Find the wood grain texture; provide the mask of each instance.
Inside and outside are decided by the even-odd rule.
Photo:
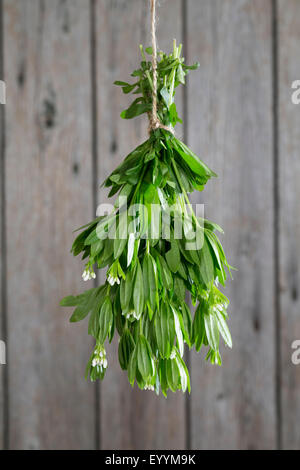
[[[148,1],[133,0],[129,2],[124,0],[98,0],[96,4],[97,12],[97,59],[98,107],[98,156],[99,178],[101,182],[132,149],[147,138],[147,121],[139,118],[127,121],[120,119],[119,114],[131,101],[131,97],[123,95],[120,90],[111,84],[116,80],[130,80],[130,74],[138,64],[140,60],[138,44],[150,44]],[[185,404],[183,395],[170,395],[167,401],[161,396],[157,397],[150,392],[142,392],[136,389],[132,390],[128,382],[127,375],[121,371],[118,361],[117,352],[118,340],[108,350],[109,369],[101,386],[101,449],[177,449],[185,447]],[[171,50],[174,35],[181,41],[182,20],[181,15],[181,1],[162,0],[158,9],[158,41],[159,47]],[[106,193],[99,193],[99,202],[106,201]]]
[[[201,196],[193,200],[204,203],[206,217],[219,223],[226,232],[222,238],[230,263],[238,268],[234,281],[229,282],[225,292],[231,300],[229,325],[233,336],[233,351],[222,348],[223,368],[204,363],[204,352],[192,354],[191,441],[192,449],[270,449],[276,445],[275,379],[274,310],[273,214],[272,97],[271,24],[271,0],[188,0],[187,7],[188,61],[199,59],[201,65],[200,71],[191,73],[188,88],[188,143],[205,162],[217,172],[219,178],[209,183]]]
[[[4,328],[5,318],[4,291],[3,293],[4,282],[3,284],[5,272],[4,274],[5,265],[3,257],[4,257],[4,242],[3,238],[4,230],[4,206],[5,202],[4,199],[4,138],[5,134],[4,111],[4,105],[0,103],[0,341],[6,340]],[[4,436],[5,430],[5,415],[4,411],[5,403],[5,366],[1,364],[1,359],[0,362],[0,450],[4,449],[5,445],[5,440]],[[2,9],[2,1],[0,1],[0,80],[4,80],[3,71],[3,52]]]
[[[293,104],[291,98],[293,91],[291,87],[293,82],[300,79],[299,35],[300,31],[300,3],[296,0],[279,1],[278,4],[279,102],[279,161],[280,223],[279,227],[280,241],[280,305],[281,317],[280,321],[281,345],[281,387],[282,449],[300,449],[300,430],[299,426],[300,414],[300,366],[294,365],[291,360],[293,341],[300,340],[300,303],[299,299],[300,265],[300,208],[299,204],[300,192],[299,184],[300,170],[299,154],[300,144],[300,105]]]
[[[7,130],[6,138],[7,218],[8,300],[10,427],[10,449],[70,449],[93,448],[95,443],[94,428],[94,388],[84,381],[84,368],[90,352],[90,347],[86,334],[87,324],[70,326],[68,322],[69,312],[59,307],[60,298],[70,293],[85,290],[81,279],[82,263],[68,255],[73,238],[72,231],[92,215],[91,172],[90,15],[90,0],[45,1],[33,0],[4,0],[5,72],[9,99],[6,106]]]

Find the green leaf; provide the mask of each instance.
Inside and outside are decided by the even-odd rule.
[[[170,117],[170,121],[173,127],[175,126],[177,122],[183,123],[181,122],[183,121],[179,118],[176,107],[176,104],[173,102],[170,107],[169,110]]]
[[[188,370],[182,358],[181,358],[179,353],[177,352],[175,360],[176,360],[178,367],[180,375],[181,385],[182,391],[185,392],[187,388],[190,393],[191,388],[190,387],[190,380]]]
[[[128,312],[131,298],[132,298],[133,291],[134,285],[134,278],[135,270],[128,270],[126,276],[126,280],[122,279],[121,281],[120,290],[120,300],[121,306],[123,313],[124,313]]]
[[[127,210],[123,211],[119,214],[117,231],[116,236],[114,240],[114,258],[117,259],[120,257],[124,250],[127,243],[127,233],[128,229],[127,218]]]
[[[82,299],[82,296],[80,295],[76,296],[71,295],[64,297],[60,302],[60,306],[66,307],[70,307],[79,305]]]
[[[82,297],[82,300],[75,310],[70,319],[70,322],[77,322],[82,320],[89,314],[93,307],[93,304],[97,295],[99,291],[99,288],[93,288],[83,293],[81,299]]]
[[[128,366],[128,378],[131,385],[132,386],[133,386],[135,378],[136,378],[137,360],[137,350],[138,352],[137,345],[136,345],[130,357],[130,358]]]
[[[219,333],[218,324],[214,315],[212,314],[205,314],[204,317],[205,330],[208,341],[209,344],[214,351],[217,351],[219,347]]]
[[[150,204],[159,202],[158,201],[157,188],[152,184],[149,184],[145,185],[144,199],[146,203]]]
[[[191,347],[192,341],[192,320],[191,313],[189,308],[185,302],[184,301],[181,305],[182,317],[182,330],[184,337],[185,340],[189,347]],[[180,321],[181,321],[180,315],[179,317]]]
[[[107,336],[112,325],[113,320],[112,305],[110,298],[107,296],[104,301],[100,310],[99,319],[99,332],[98,339],[100,344],[104,344],[104,342]]]
[[[166,365],[167,361],[162,359],[160,359],[158,365],[158,369],[159,379],[161,387],[162,392],[165,397],[167,397],[168,382],[167,378]]]
[[[126,82],[122,81],[116,81],[115,80],[114,85],[120,86],[124,87],[122,86],[129,86],[130,84]]]
[[[203,282],[207,285],[214,279],[214,265],[210,250],[207,241],[205,237],[204,240],[203,246],[199,253],[200,265],[200,271]]]
[[[171,273],[165,260],[160,254],[158,254],[157,263],[158,268],[161,278],[162,283],[168,291],[171,289],[173,285],[173,281]]]
[[[172,360],[170,359],[166,361],[166,372],[168,384],[171,390],[175,393],[178,388],[179,380],[180,376],[179,372],[179,368],[176,360]]]
[[[184,281],[180,277],[176,276],[174,280],[174,291],[177,298],[180,303],[184,302],[186,293],[186,289]]]
[[[209,178],[213,176],[217,176],[213,171],[209,169],[209,167],[202,162],[191,150],[180,141],[174,137],[172,142],[175,147],[178,153],[188,166],[193,172],[200,176],[205,176]]]
[[[115,80],[114,85],[121,86],[122,88],[123,93],[127,94],[134,90],[134,89],[138,84],[139,83],[130,84],[126,82],[120,81],[116,81]]]
[[[131,119],[138,116],[151,110],[151,105],[148,103],[137,103],[136,101],[132,103],[132,104],[128,109],[121,112],[120,116],[124,119]]]
[[[171,307],[173,312],[174,318],[175,331],[176,333],[179,351],[181,356],[182,357],[184,353],[184,346],[183,337],[180,324],[180,321],[177,313],[173,307]]]
[[[169,109],[171,99],[170,94],[167,88],[167,87],[164,86],[161,90],[160,93],[168,109]]]
[[[153,375],[154,371],[152,365],[152,361],[150,353],[151,350],[149,344],[146,339],[143,335],[141,335],[138,342],[138,352],[137,354],[138,368],[144,380],[146,381]]]
[[[166,259],[169,267],[172,272],[175,273],[178,271],[180,260],[180,253],[177,242],[173,239],[171,242],[171,248],[166,254]]]
[[[185,75],[181,64],[180,63],[177,69],[177,79],[180,83],[184,84],[185,82]]]
[[[142,313],[144,309],[144,283],[143,279],[142,270],[139,261],[137,261],[136,273],[134,283],[133,298],[134,308],[137,315],[143,314]]]
[[[155,334],[158,350],[162,358],[168,359],[170,356],[175,335],[174,320],[173,313],[171,313],[167,304],[163,301],[160,311],[156,313],[154,320],[154,324]]]
[[[200,302],[196,310],[193,323],[193,341],[195,344],[195,348],[197,352],[199,352],[203,344],[205,336],[205,335],[204,312],[202,308],[203,308],[203,302]]]
[[[218,267],[222,274],[222,279],[226,278],[225,272],[223,266],[220,255],[217,243],[216,242],[216,235],[208,230],[206,230],[206,237],[212,249],[216,259],[218,266]]]
[[[135,344],[132,335],[128,329],[125,329],[122,336],[121,337],[119,342],[118,353],[119,361],[120,365],[123,370],[127,370],[130,358],[133,351],[135,347]]]
[[[232,348],[232,340],[231,335],[226,322],[222,314],[218,310],[214,310],[216,311],[214,312],[217,319],[217,322],[219,330],[226,344],[231,348]]]
[[[131,264],[134,252],[135,242],[135,233],[130,233],[128,239],[127,256],[127,268]]]
[[[156,267],[154,260],[150,254],[146,254],[143,261],[143,272],[144,288],[145,300],[150,308],[151,312],[150,317],[150,320],[156,308],[156,304],[158,304],[158,285]]]

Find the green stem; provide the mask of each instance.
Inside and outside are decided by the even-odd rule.
[[[146,58],[144,53],[143,46],[141,43],[140,46],[139,45],[140,49],[140,50],[142,57],[142,58],[146,63]]]
[[[180,44],[178,48],[178,57],[179,59],[181,54],[182,48],[182,44]]]
[[[139,322],[140,330],[140,335],[144,334],[143,333],[142,325],[142,321],[140,318]]]
[[[148,70],[145,72],[150,84],[150,86],[152,90],[153,91],[154,91],[153,88],[153,83],[149,72]]]
[[[175,75],[177,68],[178,67],[174,67],[172,71],[171,77],[171,83],[169,97],[170,95],[169,104],[169,108],[173,102],[173,98],[175,81]],[[173,55],[174,59],[178,58],[178,49],[176,46],[176,39],[174,39],[173,42]]]

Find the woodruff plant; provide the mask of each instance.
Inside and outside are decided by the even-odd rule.
[[[165,397],[168,390],[190,390],[189,373],[183,358],[185,343],[199,351],[203,345],[208,347],[206,359],[221,366],[219,340],[220,334],[228,346],[232,346],[231,336],[226,323],[228,300],[217,287],[218,283],[225,285],[226,275],[225,268],[230,269],[220,242],[215,232],[222,230],[218,225],[196,216],[191,206],[188,194],[195,190],[202,191],[208,180],[216,175],[182,142],[175,137],[173,130],[177,122],[181,122],[177,113],[174,97],[177,86],[185,83],[185,77],[190,69],[196,69],[199,64],[187,66],[181,56],[181,47],[174,42],[173,52],[168,55],[160,51],[158,55],[155,89],[158,125],[151,128],[149,138],[128,155],[103,184],[110,189],[109,197],[118,195],[113,210],[110,214],[98,217],[83,228],[73,243],[72,252],[74,256],[81,254],[83,259],[87,260],[83,277],[85,281],[95,277],[95,268],[107,268],[107,278],[104,285],[92,288],[77,296],[68,296],[61,301],[61,306],[76,306],[70,322],[78,322],[89,315],[88,333],[95,338],[96,344],[87,365],[86,374],[92,381],[104,378],[108,363],[104,344],[107,339],[111,342],[116,331],[119,336],[119,362],[122,369],[127,371],[130,384],[136,382],[140,389],[161,390]],[[121,118],[130,119],[147,112],[150,119],[153,105],[153,62],[145,58],[145,53],[152,55],[152,48],[141,48],[142,60],[140,68],[131,73],[135,80],[133,84],[117,81],[123,92],[138,95],[129,108],[121,113]],[[182,238],[177,238],[175,227],[178,222],[183,224]],[[187,301],[187,292],[196,309],[193,318]],[[200,246],[195,243],[190,250],[192,236],[196,240],[202,239]],[[155,217],[153,207],[159,207],[161,217]],[[124,197],[127,201],[126,206],[122,202]],[[111,235],[116,228],[116,236]]]

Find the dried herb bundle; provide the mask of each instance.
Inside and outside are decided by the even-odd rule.
[[[208,347],[207,359],[220,366],[219,339],[221,335],[228,346],[232,346],[231,337],[226,323],[228,300],[217,288],[218,283],[225,285],[226,275],[225,268],[230,269],[216,232],[222,230],[218,225],[196,216],[189,201],[188,194],[195,190],[202,191],[208,180],[216,175],[183,143],[173,135],[173,130],[179,119],[174,100],[175,90],[179,84],[184,84],[186,75],[190,69],[196,69],[198,64],[188,67],[181,56],[181,46],[174,45],[171,55],[160,52],[158,56],[156,94],[159,127],[151,130],[149,139],[136,148],[104,182],[105,186],[111,188],[109,196],[117,195],[113,210],[109,215],[100,216],[84,227],[72,245],[72,253],[76,256],[82,253],[82,258],[87,260],[83,277],[85,281],[95,277],[94,268],[107,268],[107,279],[104,285],[90,289],[80,295],[65,297],[60,305],[76,307],[70,321],[77,322],[90,315],[88,331],[97,341],[87,366],[86,375],[90,375],[91,380],[103,379],[107,366],[106,352],[104,346],[106,339],[111,341],[116,330],[119,335],[119,360],[121,368],[127,371],[130,384],[136,382],[141,389],[161,390],[165,396],[168,390],[190,390],[189,374],[184,359],[184,343],[198,351],[203,345]],[[135,83],[115,82],[126,94],[131,92],[138,96],[127,110],[120,114],[126,120],[147,112],[151,118],[153,90],[153,66],[151,61],[146,59],[145,53],[152,55],[152,48],[141,48],[142,60],[140,68],[132,73]],[[193,319],[186,299],[188,294],[196,307]]]

